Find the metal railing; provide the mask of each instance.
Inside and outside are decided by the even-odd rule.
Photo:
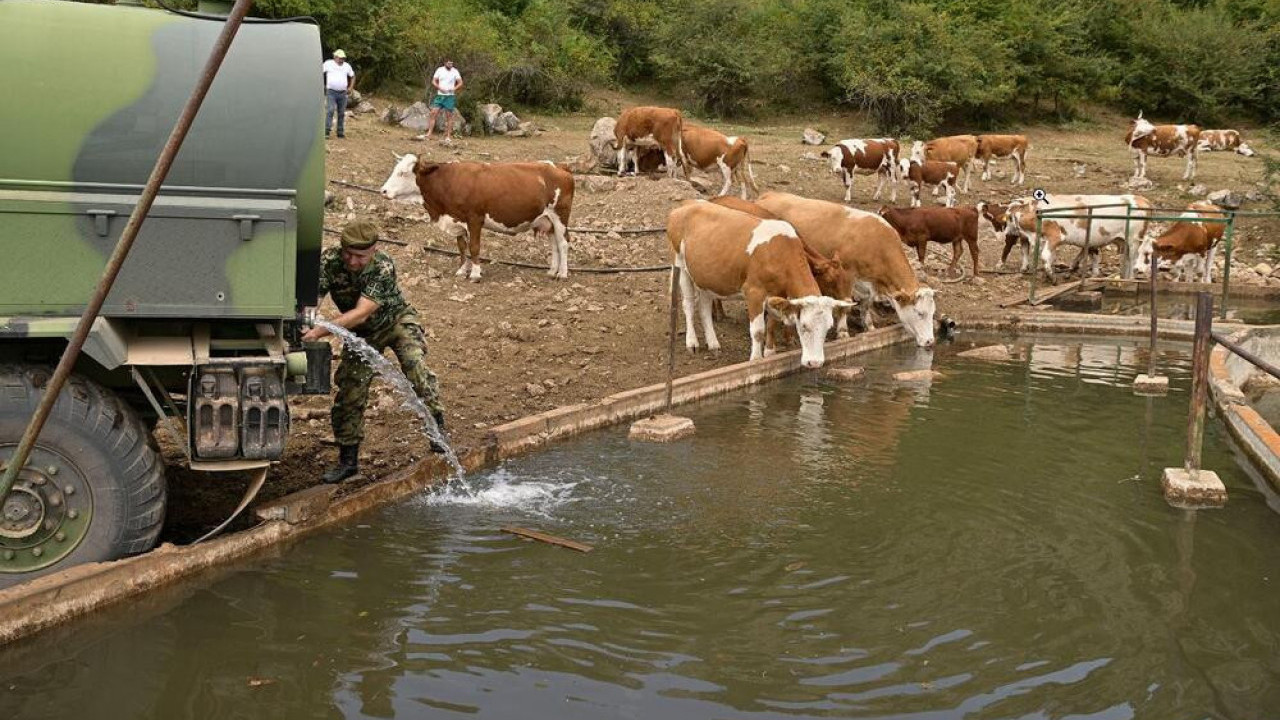
[[[1129,279],[1133,269],[1132,223],[1136,220],[1147,222],[1188,222],[1222,224],[1226,225],[1222,242],[1224,255],[1223,284],[1219,318],[1226,319],[1228,309],[1236,218],[1280,217],[1280,211],[1245,211],[1221,206],[1217,211],[1193,211],[1185,207],[1161,207],[1139,208],[1129,203],[1119,202],[1078,207],[1036,208],[1036,228],[1033,252],[1033,270],[1029,285],[1028,302],[1034,302],[1039,272],[1040,255],[1043,245],[1043,224],[1045,220],[1086,220],[1085,253],[1092,235],[1092,225],[1095,220],[1125,220],[1124,247],[1124,262],[1121,273],[1122,278]],[[1221,217],[1187,216],[1190,212],[1221,214]],[[1114,210],[1120,207],[1125,211],[1101,214],[1099,210]],[[1052,264],[1047,272],[1052,277]],[[1155,273],[1150,278],[1154,284]]]

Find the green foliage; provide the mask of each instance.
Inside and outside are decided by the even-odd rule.
[[[468,83],[469,99],[554,108],[576,108],[590,87],[610,83],[657,87],[670,103],[720,116],[794,107],[817,100],[865,109],[883,132],[926,134],[945,126],[981,128],[1030,119],[1071,120],[1083,103],[1102,103],[1131,114],[1142,108],[1152,119],[1213,124],[1243,116],[1270,123],[1280,121],[1280,0],[720,0],[257,0],[253,14],[269,17],[311,15],[319,22],[326,52],[342,46],[356,67],[360,89],[404,85],[425,87],[426,78],[446,55],[455,60]],[[196,0],[166,0],[190,9]]]

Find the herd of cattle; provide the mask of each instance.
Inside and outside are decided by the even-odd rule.
[[[1040,267],[1052,277],[1054,252],[1063,244],[1081,248],[1071,268],[1096,274],[1101,247],[1115,243],[1133,261],[1124,274],[1146,270],[1152,254],[1172,263],[1178,277],[1197,267],[1206,282],[1210,281],[1214,249],[1225,225],[1193,221],[1198,218],[1224,218],[1223,209],[1206,202],[1192,203],[1174,225],[1154,240],[1146,234],[1153,203],[1139,195],[1047,195],[1014,199],[1008,203],[956,207],[956,193],[968,192],[975,162],[983,161],[982,180],[990,180],[990,161],[1008,157],[1013,163],[1012,184],[1023,185],[1029,144],[1024,135],[961,135],[914,142],[907,156],[892,138],[843,140],[821,154],[844,183],[846,204],[852,200],[853,179],[858,172],[878,175],[875,200],[888,182],[895,203],[898,185],[905,179],[912,192],[911,208],[882,207],[878,213],[781,192],[760,192],[752,174],[748,141],[687,122],[678,109],[633,106],[622,113],[614,127],[619,174],[665,168],[670,177],[693,168],[721,171],[724,185],[713,200],[686,201],[669,212],[667,232],[686,322],[686,347],[699,348],[694,317],[700,318],[707,349],[720,348],[712,320],[715,300],[741,294],[747,302],[752,360],[773,353],[776,325],[790,326],[800,338],[804,366],[821,366],[825,338],[834,325],[840,338],[848,335],[847,315],[857,300],[863,327],[870,330],[872,302],[890,305],[920,347],[934,345],[935,290],[921,284],[901,248],[914,247],[922,264],[928,242],[953,245],[949,272],[955,271],[964,243],[969,247],[974,277],[979,271],[977,238],[980,224],[987,224],[1005,239],[1002,264],[1016,244],[1021,247],[1023,273],[1028,270],[1030,239],[1036,231],[1037,210],[1073,211],[1103,204],[1127,209],[1099,218],[1041,218]],[[457,275],[477,282],[481,276],[479,256],[482,229],[511,233],[529,230],[550,242],[549,276],[568,277],[568,228],[575,187],[570,167],[555,163],[438,163],[404,154],[380,190],[388,200],[423,204],[435,225],[457,239],[461,257]],[[1134,178],[1145,178],[1147,155],[1187,157],[1186,179],[1194,178],[1197,152],[1219,149],[1254,155],[1235,130],[1201,130],[1193,125],[1153,125],[1138,114],[1125,139],[1134,156]],[[920,207],[923,187],[945,192],[944,206]],[[740,198],[728,195],[735,179],[741,186]]]

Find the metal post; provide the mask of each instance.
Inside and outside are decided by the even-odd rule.
[[[1220,319],[1226,320],[1228,307],[1231,264],[1233,248],[1233,236],[1235,213],[1231,212],[1228,216],[1224,239],[1225,253],[1223,277],[1223,285],[1222,300],[1220,312]]]
[[[1156,375],[1156,350],[1158,331],[1158,322],[1156,276],[1158,267],[1158,256],[1153,246],[1150,258],[1150,283],[1150,346],[1148,370],[1147,376],[1153,379]]]
[[[1092,206],[1087,208],[1086,233],[1084,244],[1084,260],[1087,264],[1090,260],[1088,252],[1090,247],[1091,234],[1094,210]],[[1082,266],[1080,270],[1080,278],[1082,283],[1080,289],[1082,292],[1084,289],[1083,282],[1085,278],[1085,273]],[[1102,251],[1099,248],[1099,253]]]
[[[1039,269],[1040,255],[1040,250],[1042,239],[1042,219],[1037,211],[1035,238],[1031,265],[1032,271],[1029,288],[1028,303],[1034,302],[1035,298],[1035,293]]]
[[[1125,231],[1124,254],[1124,264],[1122,267],[1121,277],[1125,279],[1131,278],[1133,273],[1132,268],[1132,262],[1133,260],[1130,245],[1131,240],[1130,217],[1132,208],[1132,204],[1126,204],[1125,209]]]
[[[1212,325],[1213,297],[1209,292],[1198,292],[1197,297],[1193,354],[1193,372],[1191,396],[1188,421],[1186,461],[1185,468],[1194,480],[1200,471],[1202,445],[1206,405]]]
[[[116,279],[160,188],[189,130],[239,28],[254,0],[237,0],[214,44],[204,69],[165,145],[94,291],[51,378],[44,389],[44,394],[17,447],[0,477],[0,503],[4,500],[24,465],[67,379],[70,375],[90,330]]]
[[[675,358],[675,344],[677,305],[677,288],[680,269],[673,265],[671,274],[670,293],[669,328],[669,343],[668,374],[666,387],[665,414],[670,414],[673,400],[673,382]]]

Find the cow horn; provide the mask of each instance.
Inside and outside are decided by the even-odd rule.
[[[1140,108],[1140,110],[1137,117],[1139,120],[1143,118],[1143,112]]]
[[[404,156],[399,154],[394,151],[391,151],[391,152],[393,156],[397,161],[402,160]]]

